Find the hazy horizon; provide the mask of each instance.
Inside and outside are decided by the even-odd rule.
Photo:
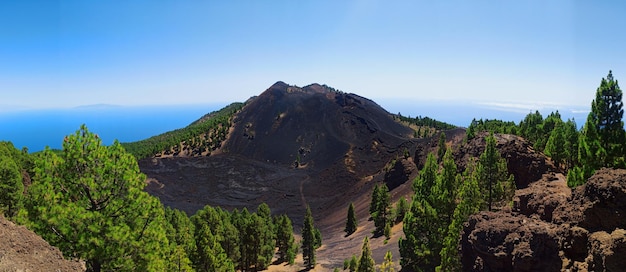
[[[89,105],[58,109],[34,109],[6,112],[0,112],[0,127],[5,129],[0,130],[0,140],[12,142],[17,148],[27,147],[31,153],[43,150],[45,146],[57,149],[61,148],[62,140],[64,136],[74,133],[82,124],[86,124],[90,131],[99,134],[105,144],[110,144],[116,139],[122,142],[130,142],[140,140],[176,129],[182,128],[206,114],[220,109],[231,103],[214,103],[205,105],[131,106],[109,105]],[[404,116],[415,116],[429,117],[461,127],[467,127],[473,119],[498,119],[519,123],[528,113],[539,110],[544,117],[553,111],[559,110],[563,119],[574,118],[580,128],[589,112],[583,108],[564,107],[556,108],[538,105],[528,105],[528,108],[514,107],[509,108],[496,106],[485,103],[470,103],[458,101],[441,101],[434,103],[426,101],[391,99],[372,100],[392,114],[400,113]]]

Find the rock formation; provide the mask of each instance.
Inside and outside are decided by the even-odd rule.
[[[626,170],[616,169],[600,169],[583,185],[569,192],[562,174],[548,174],[526,188],[516,192],[513,209],[509,211],[504,210],[497,212],[481,212],[470,217],[463,230],[461,240],[461,248],[463,271],[623,271],[626,267],[626,207]]]

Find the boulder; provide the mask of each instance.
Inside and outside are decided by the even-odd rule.
[[[603,231],[596,232],[590,235],[589,240],[589,256],[587,257],[587,261],[590,271],[624,271],[626,268],[626,230],[622,229],[617,229],[610,233]]]
[[[552,221],[553,213],[556,208],[563,203],[567,202],[568,197],[571,195],[571,190],[567,185],[565,177],[561,174],[555,174],[551,173],[545,175],[540,181],[533,183],[527,188],[516,190],[513,202],[513,211],[523,214],[529,217],[538,218],[544,221],[548,222]]]
[[[559,224],[568,223],[579,226],[586,229],[591,232],[602,231],[612,231],[617,228],[626,226],[626,170],[622,169],[612,169],[604,168],[599,170],[589,179],[585,185],[577,187],[572,193],[565,205],[561,205],[555,210],[553,222]]]
[[[412,181],[417,175],[417,168],[413,162],[413,159],[409,157],[408,159],[404,159],[404,158],[396,160],[392,165],[391,169],[385,173],[384,179],[389,189],[392,190],[403,184],[408,181]]]
[[[489,212],[484,211],[470,217],[463,230],[461,238],[462,266],[462,271],[559,271],[563,265],[559,255],[559,239],[555,225],[536,219],[527,217],[523,215],[516,215],[506,212]]]

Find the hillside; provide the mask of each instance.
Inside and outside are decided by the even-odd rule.
[[[256,97],[250,99],[240,111],[234,114],[227,138],[218,151],[209,156],[163,156],[161,152],[151,158],[140,160],[140,167],[149,177],[148,191],[157,196],[166,204],[192,213],[206,204],[217,205],[229,208],[251,207],[266,201],[270,206],[297,218],[301,217],[305,204],[324,211],[329,206],[337,205],[336,198],[368,190],[373,183],[372,178],[394,159],[415,144],[414,131],[396,121],[393,116],[372,101],[357,95],[338,92],[330,87],[314,84],[301,88],[278,82]]]
[[[85,271],[84,265],[77,261],[73,261],[65,260],[60,250],[50,245],[39,236],[31,231],[22,226],[17,226],[0,215],[0,271],[81,271]]]
[[[233,103],[218,111],[212,112],[203,116],[186,127],[151,137],[140,141],[122,144],[127,151],[131,153],[138,159],[155,156],[160,157],[168,156],[183,157],[209,156],[219,148],[226,137],[233,115],[243,107],[243,103]]]
[[[263,202],[267,203],[275,214],[288,214],[299,232],[306,205],[310,205],[317,223],[329,244],[320,250],[320,261],[335,266],[358,251],[359,245],[338,255],[338,248],[345,248],[343,228],[348,202],[355,202],[360,219],[364,226],[351,240],[357,245],[374,225],[367,221],[369,198],[373,185],[386,181],[393,189],[394,201],[411,193],[410,181],[415,177],[419,165],[428,153],[436,148],[439,134],[437,128],[429,127],[429,138],[415,138],[416,128],[427,127],[426,122],[444,125],[431,119],[411,119],[394,116],[372,101],[354,94],[339,92],[324,85],[314,84],[300,88],[277,82],[258,96],[251,98],[242,109],[233,115],[228,135],[220,148],[208,156],[184,156],[180,154],[167,156],[160,152],[155,156],[139,160],[139,167],[148,177],[147,191],[156,196],[166,205],[193,213],[207,204],[231,209],[244,207],[253,208]],[[381,261],[386,250],[392,250],[397,259],[397,239],[383,245],[384,238],[379,238],[371,243],[376,247],[377,260]],[[447,132],[451,145],[458,145],[465,134],[463,128]],[[402,162],[409,168],[402,169]]]

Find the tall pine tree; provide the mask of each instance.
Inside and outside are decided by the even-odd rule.
[[[11,217],[16,214],[23,195],[24,189],[22,178],[19,167],[12,158],[5,154],[0,154],[0,215],[4,214],[6,216]]]
[[[372,253],[369,246],[369,241],[368,237],[365,237],[363,242],[361,258],[360,256],[356,272],[375,272],[375,262],[372,256]]]
[[[608,76],[602,79],[601,83],[596,92],[596,97],[592,102],[591,109],[582,132],[579,148],[579,160],[582,165],[583,179],[586,179],[591,176],[593,172],[601,167],[624,167],[624,157],[626,134],[624,130],[623,113],[622,91],[619,87],[617,80],[614,79],[610,70]]]
[[[350,203],[349,205],[346,224],[344,231],[346,232],[346,236],[348,236],[355,232],[357,228],[358,224],[355,212],[353,203]]]
[[[400,263],[403,268],[411,271],[432,270],[438,263],[438,256],[441,246],[441,238],[439,234],[440,218],[437,209],[431,205],[436,197],[431,191],[436,185],[438,178],[438,165],[434,154],[430,153],[427,157],[424,167],[420,172],[418,176],[413,183],[414,194],[409,212],[405,216],[403,222],[403,227],[405,238],[400,238],[399,245],[399,249],[401,257]]]
[[[566,138],[564,128],[565,130],[563,122],[559,123],[557,122],[554,128],[550,133],[546,146],[545,150],[545,154],[551,157],[556,166],[559,167],[564,164],[566,157]]]
[[[477,174],[475,170],[475,163],[471,162],[468,166],[463,175],[463,181],[456,198],[459,202],[455,208],[452,220],[448,225],[440,254],[441,258],[441,264],[435,269],[438,271],[460,271],[460,255],[458,249],[460,233],[464,223],[470,215],[479,211],[482,202],[482,198],[478,184]]]
[[[314,226],[313,219],[310,208],[307,204],[306,213],[304,219],[302,231],[302,252],[305,265],[307,269],[311,269],[315,266],[316,262],[316,254],[315,256],[316,245],[318,242],[316,236],[316,230]]]
[[[488,210],[491,211],[494,202],[511,199],[515,189],[512,176],[508,174],[506,161],[501,157],[496,147],[496,141],[494,135],[492,134],[486,138],[486,146],[484,151],[480,156],[477,170],[478,172],[481,190],[486,197],[487,197],[486,202]]]
[[[372,216],[374,220],[375,229],[374,234],[382,234],[386,225],[391,220],[390,211],[390,196],[388,187],[384,184],[378,187],[377,194],[372,201],[376,203],[375,205],[376,209]]]
[[[294,242],[293,229],[292,223],[288,216],[282,215],[276,218],[276,246],[278,247],[278,251],[279,261],[287,261],[290,265],[294,263],[297,247]]]

